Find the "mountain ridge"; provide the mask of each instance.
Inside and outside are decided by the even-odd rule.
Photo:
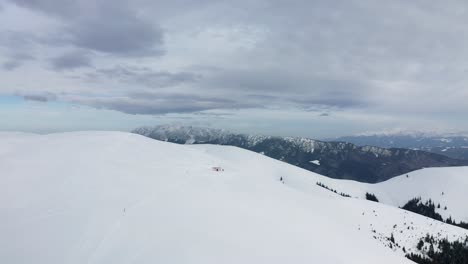
[[[135,129],[132,133],[143,135],[154,139],[182,144],[207,144],[230,145],[250,150],[329,177],[343,179],[348,179],[372,183],[384,181],[396,176],[415,170],[427,167],[463,166],[468,165],[468,161],[453,159],[437,154],[422,151],[398,148],[385,148],[370,146],[359,146],[346,142],[329,142],[300,137],[287,137],[241,134],[233,133],[226,130],[188,126],[171,126],[163,125],[152,127],[143,127]]]
[[[415,134],[370,134],[368,135],[363,135],[347,136],[329,139],[325,139],[325,141],[343,141],[352,143],[358,145],[372,145],[387,148],[395,147],[412,149],[417,150],[421,150],[446,156],[457,159],[461,159],[468,160],[468,137],[463,135],[437,135]]]

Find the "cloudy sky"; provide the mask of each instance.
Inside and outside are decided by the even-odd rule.
[[[172,123],[220,127],[242,132],[319,137],[330,137],[364,132],[396,129],[452,131],[468,131],[468,4],[466,0],[450,1],[396,0],[392,1],[352,0],[277,1],[257,0],[216,1],[208,0],[134,0],[0,0],[0,130],[47,132],[77,130],[130,130],[136,126]]]

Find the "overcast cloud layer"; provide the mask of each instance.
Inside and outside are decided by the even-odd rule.
[[[291,119],[302,118],[303,123],[319,117],[321,125],[328,125],[336,130],[346,130],[350,123],[365,120],[363,131],[371,123],[379,123],[382,129],[394,126],[429,129],[438,126],[450,130],[467,130],[468,96],[468,3],[464,1],[383,1],[361,0],[273,1],[222,1],[76,0],[0,0],[0,94],[20,96],[27,100],[46,103],[50,101],[66,102],[101,109],[115,110],[123,113],[148,115],[191,114],[192,119],[204,119],[199,113],[231,115],[244,113],[253,123],[252,114],[256,112],[259,119],[274,121],[279,111],[290,114]],[[281,127],[289,117],[284,114],[275,126]]]

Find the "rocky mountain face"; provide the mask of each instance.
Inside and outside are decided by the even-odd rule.
[[[366,146],[358,146],[350,143],[340,142],[327,142],[298,137],[283,137],[241,134],[232,133],[224,130],[186,126],[157,126],[155,127],[144,127],[135,129],[133,133],[140,134],[158,140],[182,144],[206,144],[229,145],[247,149],[332,178],[356,180],[362,182],[374,183],[383,181],[408,172],[426,167],[468,166],[468,161],[455,159],[441,155],[424,151],[395,148],[385,148]]]
[[[406,148],[418,150],[422,150],[443,155],[457,159],[464,159],[468,160],[468,136],[457,136],[449,135],[449,136],[417,134],[376,134],[374,135],[367,135],[349,136],[332,139],[327,139],[327,141],[340,141],[349,142],[360,146],[369,145],[387,148]]]

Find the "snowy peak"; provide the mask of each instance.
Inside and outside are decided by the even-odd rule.
[[[158,126],[154,127],[143,127],[135,129],[133,133],[139,134],[147,136],[156,136],[163,139],[176,138],[181,141],[188,141],[195,140],[200,141],[209,140],[215,138],[221,138],[227,134],[227,132],[223,130],[219,129],[206,128],[187,126]]]
[[[233,138],[240,138],[245,141],[248,145],[252,146],[258,143],[260,141],[271,137],[259,135],[236,134],[222,129],[177,125],[160,125],[153,127],[145,127],[137,128],[131,132],[134,133],[157,139],[159,140],[168,141],[184,144],[199,144],[215,142],[226,142]]]

